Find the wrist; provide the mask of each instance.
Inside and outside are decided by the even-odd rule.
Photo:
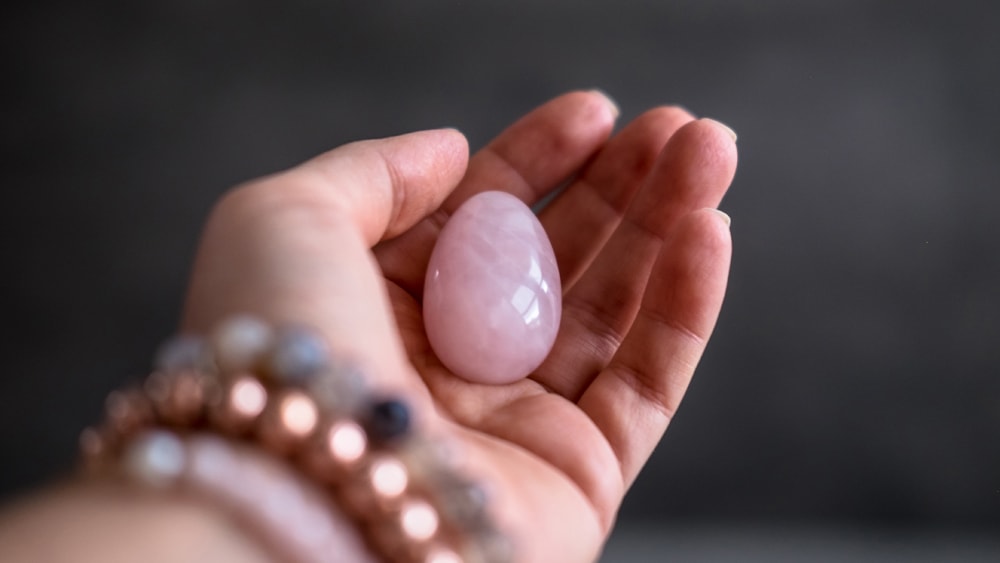
[[[348,561],[373,561],[365,549],[394,561],[507,562],[512,556],[508,539],[492,525],[479,484],[464,477],[438,442],[417,435],[407,402],[369,390],[356,367],[326,356],[323,343],[314,335],[297,328],[273,334],[251,318],[228,324],[209,341],[185,336],[168,346],[158,369],[141,385],[110,394],[106,407],[106,419],[100,425],[86,430],[80,439],[87,467],[99,475],[118,475],[145,486],[210,502],[230,513],[278,559],[308,563],[326,561],[331,553],[355,553]]]
[[[113,479],[85,479],[62,483],[28,499],[11,504],[0,518],[0,561],[68,561],[112,563],[142,561],[149,563],[184,561],[197,562],[239,561],[250,563],[276,562],[274,556],[216,507],[189,497],[159,494]]]

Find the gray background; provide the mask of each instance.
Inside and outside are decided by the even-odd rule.
[[[6,10],[0,29],[3,48],[2,129],[2,343],[6,369],[0,380],[0,497],[24,492],[66,471],[72,461],[78,429],[95,418],[107,390],[144,370],[157,343],[173,329],[199,227],[215,197],[234,183],[280,169],[343,142],[431,127],[456,126],[478,147],[506,124],[542,101],[569,89],[601,87],[621,104],[623,122],[654,104],[675,103],[730,124],[739,134],[740,166],[733,190],[721,206],[733,216],[735,255],[728,299],[714,339],[679,417],[627,500],[606,560],[949,560],[997,557],[1000,525],[1000,239],[993,219],[997,211],[1000,137],[1000,2],[766,0],[418,2],[240,2],[233,0],[176,0],[156,3],[40,2]]]

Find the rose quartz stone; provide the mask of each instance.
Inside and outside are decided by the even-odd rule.
[[[540,365],[551,349],[557,333],[561,314],[561,284],[553,249],[542,226],[529,207],[510,194],[493,191],[474,195],[454,213],[441,232],[429,262],[423,300],[424,322],[431,346],[444,365],[467,381],[489,384],[505,384],[524,378]]]

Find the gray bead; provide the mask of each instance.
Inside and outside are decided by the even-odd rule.
[[[297,385],[303,385],[327,368],[329,361],[328,351],[325,342],[314,332],[301,327],[285,327],[277,331],[269,360],[269,371],[278,380],[288,384]]]
[[[455,476],[451,476],[435,483],[442,504],[441,511],[447,519],[463,529],[472,530],[482,528],[487,522],[485,511],[488,499],[485,489],[477,483]]]
[[[210,368],[212,364],[211,354],[208,346],[204,339],[191,335],[178,335],[166,341],[157,351],[154,365],[156,369],[169,372],[190,369],[206,370]]]
[[[272,347],[273,330],[270,326],[254,317],[243,315],[229,318],[216,327],[211,336],[211,342],[217,366],[221,372],[229,374],[255,369]]]
[[[308,390],[322,410],[335,416],[356,417],[369,402],[370,394],[366,380],[360,371],[354,366],[337,362],[329,366],[310,380],[308,384]]]
[[[476,545],[479,558],[482,563],[509,563],[513,561],[515,553],[514,546],[509,537],[492,528],[479,530],[473,537]]]
[[[178,437],[171,432],[159,430],[153,430],[138,436],[128,447],[124,455],[124,468],[131,477],[145,484],[158,487],[167,486],[173,483],[180,477],[184,470],[186,461],[186,453],[184,445]]]

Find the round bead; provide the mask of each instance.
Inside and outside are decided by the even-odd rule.
[[[268,362],[268,368],[271,375],[277,380],[287,384],[305,384],[325,368],[328,364],[328,354],[326,344],[318,335],[311,331],[300,327],[286,327],[277,331]]]
[[[467,553],[467,560],[479,563],[509,563],[513,561],[514,547],[509,537],[490,527],[486,527],[477,531],[471,538]]]
[[[369,469],[369,477],[372,488],[378,498],[383,499],[395,499],[401,496],[407,489],[409,482],[409,473],[406,467],[400,460],[389,457],[382,457],[374,459]]]
[[[185,448],[180,439],[173,433],[161,430],[147,431],[138,437],[127,447],[124,457],[124,468],[128,475],[148,485],[159,487],[170,485],[183,473],[185,466]]]
[[[109,454],[113,446],[112,441],[105,430],[93,427],[88,427],[79,435],[79,445],[82,456],[84,469],[92,470],[101,466],[103,462]]]
[[[319,373],[308,382],[307,386],[310,393],[324,410],[331,415],[337,417],[350,417],[357,416],[363,407],[369,402],[369,389],[361,371],[354,365],[338,363]]]
[[[187,369],[194,369],[205,370],[210,368],[212,363],[210,350],[204,339],[191,335],[179,335],[167,341],[158,349],[154,363],[155,369],[168,372]]]
[[[249,418],[255,417],[261,413],[266,405],[267,397],[267,393],[263,386],[255,379],[250,377],[247,377],[236,380],[230,389],[230,397],[233,408],[243,416]]]
[[[342,486],[338,487],[338,493],[344,508],[357,518],[371,521],[393,513],[403,499],[411,481],[408,469],[404,463],[394,456],[384,453],[371,455],[365,458],[365,465],[352,472],[351,478]]]
[[[242,433],[250,429],[267,405],[268,393],[264,386],[254,377],[248,374],[234,376],[215,398],[210,407],[210,415],[213,421],[225,431],[236,434]]]
[[[265,356],[272,343],[274,335],[272,328],[255,317],[241,315],[224,320],[213,332],[211,339],[216,365],[222,373],[227,374],[250,370],[256,367]]]
[[[419,542],[427,541],[435,535],[438,529],[440,522],[437,511],[427,502],[420,500],[412,500],[407,502],[401,507],[399,516],[401,530],[409,540]]]
[[[424,558],[422,563],[466,563],[456,552],[444,546],[436,546],[429,550]]]
[[[341,421],[330,426],[326,438],[326,445],[332,459],[346,466],[355,463],[363,457],[367,451],[367,437],[362,428],[351,421]]]
[[[409,433],[411,424],[411,418],[408,406],[399,399],[385,399],[376,402],[371,405],[365,425],[369,435],[373,442],[382,445],[398,441]]]
[[[302,457],[307,468],[314,477],[325,483],[339,483],[347,479],[353,470],[364,463],[364,458],[368,452],[368,440],[364,429],[353,421],[346,419],[326,424],[308,445]]]
[[[149,399],[139,389],[112,391],[105,400],[105,411],[109,429],[120,437],[126,437],[152,422],[155,418],[153,407]]]
[[[191,370],[183,370],[171,372],[156,372],[149,377],[144,386],[146,392],[159,415],[172,424],[189,425],[199,420],[203,413],[206,399],[206,378],[199,372]]]
[[[488,498],[485,489],[477,483],[455,476],[448,476],[451,478],[439,478],[435,484],[435,492],[440,501],[442,515],[447,518],[450,523],[464,529],[475,529],[481,527],[486,521],[486,507]]]
[[[268,404],[257,423],[259,436],[264,442],[278,452],[285,453],[296,449],[306,441],[318,426],[320,414],[315,403],[310,397],[300,390],[290,389],[278,393]]]
[[[405,446],[398,449],[398,454],[418,478],[429,483],[442,479],[442,475],[451,475],[452,473],[449,469],[456,467],[461,451],[456,443],[441,436],[433,437],[414,434],[406,442]]]
[[[290,433],[296,436],[306,436],[310,434],[317,423],[319,414],[313,401],[306,395],[290,395],[281,399],[280,410],[281,420]]]

